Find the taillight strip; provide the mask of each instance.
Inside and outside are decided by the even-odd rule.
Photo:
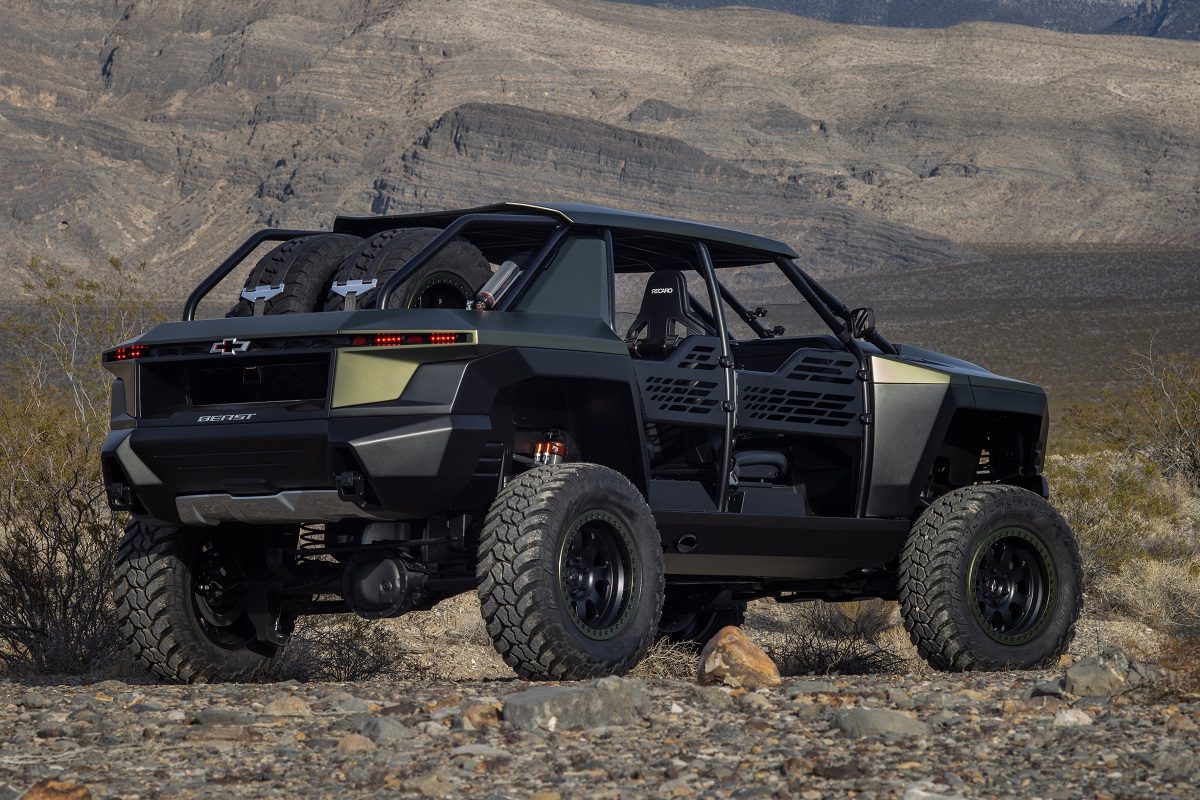
[[[440,332],[423,331],[419,332],[388,332],[357,334],[351,336],[351,346],[360,347],[388,347],[422,345],[441,345],[468,344],[473,342],[474,337],[472,332]]]

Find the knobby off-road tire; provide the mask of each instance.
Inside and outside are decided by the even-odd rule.
[[[347,256],[362,240],[358,237],[342,234],[319,234],[290,240],[278,245],[259,260],[247,278],[245,288],[251,290],[263,285],[284,286],[283,292],[264,303],[264,314],[304,313],[322,309],[333,278]],[[254,304],[241,297],[226,317],[253,317]]]
[[[658,633],[659,638],[673,644],[691,644],[703,647],[722,627],[731,626],[741,627],[745,623],[746,603],[739,603],[706,611],[695,609],[704,605],[704,599],[689,597],[687,592],[672,589],[668,586]]]
[[[480,251],[466,240],[459,238],[449,243],[405,281],[393,294],[389,308],[464,308],[475,296],[478,290],[491,276],[490,264]],[[378,292],[392,275],[442,232],[431,228],[384,230],[364,241],[348,255],[334,280],[339,283],[355,280],[377,280],[376,288],[359,295],[354,302],[358,308],[376,308]],[[345,299],[330,291],[325,306],[326,310],[336,311],[345,308]]]
[[[1001,484],[959,488],[938,499],[921,515],[911,531],[900,559],[899,594],[903,622],[920,654],[935,668],[948,671],[1030,669],[1052,664],[1070,645],[1082,604],[1082,568],[1077,543],[1069,525],[1045,499],[1024,489]]]
[[[194,598],[194,580],[202,546],[208,537],[205,531],[146,525],[135,521],[129,524],[118,552],[114,593],[119,631],[128,649],[156,676],[174,682],[243,682],[256,680],[273,671],[280,648],[255,641],[249,619],[235,619],[225,634],[207,632]]]
[[[520,676],[533,680],[577,680],[629,671],[644,655],[656,636],[664,588],[662,551],[654,519],[639,491],[621,474],[596,464],[576,463],[537,467],[510,480],[490,508],[481,533],[477,571],[483,617],[497,651]],[[620,560],[622,574],[613,566]]]

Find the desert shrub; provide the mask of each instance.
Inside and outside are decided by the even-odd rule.
[[[120,521],[106,508],[98,455],[107,428],[108,380],[99,365],[100,348],[128,337],[153,317],[152,304],[143,297],[138,281],[140,270],[130,270],[113,259],[107,269],[89,277],[36,261],[30,263],[22,314],[8,315],[0,333],[11,342],[7,359],[0,367],[5,390],[0,398],[0,662],[8,671],[44,674],[78,673],[94,668],[114,653],[117,641],[109,595],[116,545],[121,534]]]
[[[1101,447],[1136,454],[1156,464],[1168,478],[1180,478],[1195,488],[1200,488],[1200,360],[1179,355],[1159,356],[1152,352],[1135,356],[1131,371],[1136,381],[1134,389],[1120,393],[1107,392],[1099,402],[1079,405],[1069,410],[1067,420],[1070,425],[1088,435]]]
[[[784,635],[782,643],[772,650],[782,675],[817,674],[867,674],[899,672],[905,665],[905,660],[883,642],[884,634],[895,626],[894,605],[876,599],[852,604],[807,603],[798,610],[796,622]]]
[[[333,617],[313,617],[300,619],[283,652],[278,669],[280,676],[308,681],[353,681],[381,678],[413,677],[413,666],[392,629],[382,623],[349,615],[341,615]]]
[[[1085,585],[1095,587],[1104,579],[1119,572],[1126,563],[1136,559],[1176,560],[1200,554],[1200,511],[1193,490],[1179,478],[1168,478],[1157,464],[1141,453],[1099,450],[1082,455],[1049,457],[1046,467],[1055,505],[1075,530],[1083,556]]]

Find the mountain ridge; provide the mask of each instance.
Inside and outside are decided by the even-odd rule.
[[[911,28],[943,28],[967,22],[993,22],[1029,26],[1070,33],[1130,35],[1195,40],[1200,38],[1200,7],[1189,0],[735,0],[616,0],[632,4],[676,8],[716,8],[734,5],[756,7],[836,23]]]
[[[1068,242],[1197,245],[1200,233],[1200,53],[1191,43],[1126,37],[1086,37],[981,22],[935,32],[843,26],[750,9],[687,11],[569,0],[440,3],[433,0],[250,0],[164,0],[77,10],[60,0],[27,0],[0,20],[0,35],[13,45],[0,52],[0,185],[0,248],[12,261],[40,256],[75,265],[100,263],[110,253],[141,261],[174,287],[206,271],[257,225],[327,226],[335,214],[462,206],[529,197],[594,201],[749,229],[785,240],[802,251],[814,272],[881,270],[974,258],[961,243],[1028,244]]]

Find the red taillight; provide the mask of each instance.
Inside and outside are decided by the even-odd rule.
[[[471,339],[471,333],[435,332],[421,333],[392,333],[362,334],[353,336],[351,340],[351,346],[391,346],[414,345],[442,345],[462,343],[469,343]]]
[[[117,348],[107,354],[107,361],[123,361],[141,358],[149,353],[149,347],[145,345],[132,345]]]

